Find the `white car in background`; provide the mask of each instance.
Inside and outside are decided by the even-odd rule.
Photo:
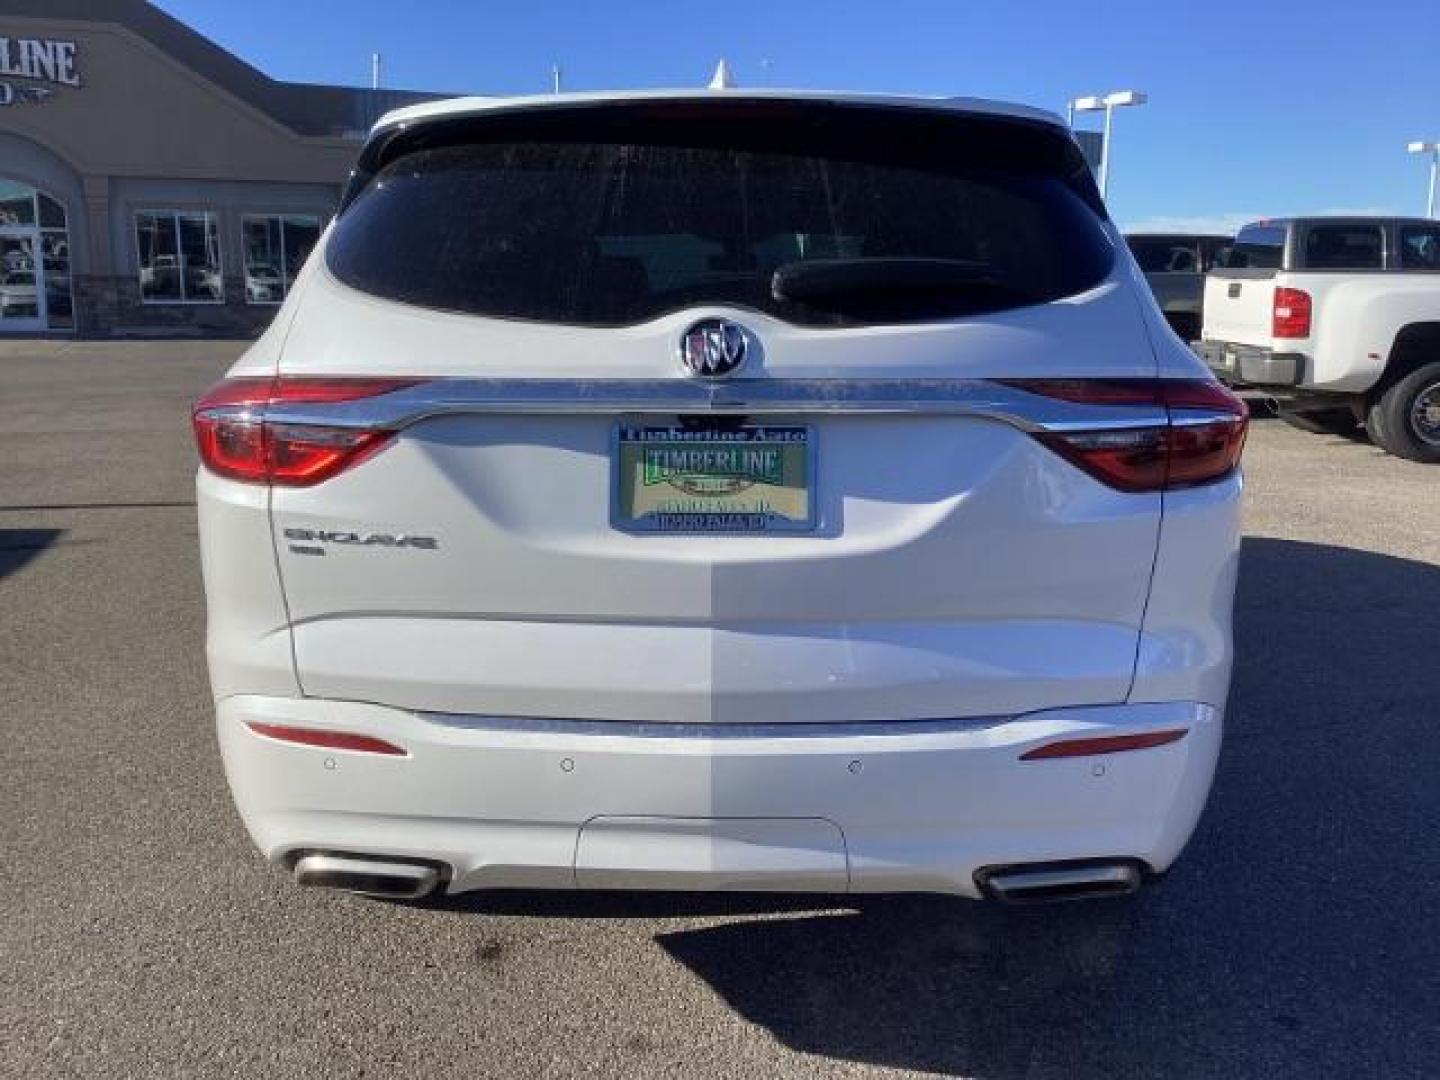
[[[0,273],[0,318],[30,318],[39,317],[38,292],[33,271]]]
[[[1346,433],[1363,423],[1371,439],[1389,453],[1420,462],[1440,463],[1440,222],[1417,218],[1316,217],[1258,221],[1242,228],[1224,263],[1211,270],[1206,281],[1202,341],[1196,346],[1215,372],[1227,381],[1264,390],[1277,400],[1282,418],[1307,430]]]
[[[225,767],[239,812],[260,850],[302,882],[395,897],[499,887],[931,891],[1019,900],[1125,893],[1171,864],[1194,829],[1212,781],[1229,681],[1245,409],[1167,329],[1063,122],[1046,112],[988,102],[716,91],[456,100],[391,113],[371,134],[340,212],[267,332],[194,411],[210,669]]]
[[[252,263],[247,265],[245,277],[247,303],[277,303],[283,299],[284,287],[280,271],[271,265],[260,263]]]

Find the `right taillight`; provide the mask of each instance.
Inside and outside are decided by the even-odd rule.
[[[1205,484],[1229,476],[1239,465],[1248,433],[1249,409],[1245,402],[1221,383],[1208,380],[1160,381],[1162,399],[1169,416],[1168,433],[1169,447],[1166,489],[1177,489]]]
[[[394,436],[394,432],[383,428],[275,422],[267,413],[275,405],[342,403],[392,392],[415,384],[416,380],[366,377],[275,377],[237,377],[219,382],[196,403],[191,417],[199,453],[204,466],[217,475],[245,482],[295,487],[312,486],[380,451]]]
[[[1207,380],[1039,379],[1005,381],[1009,385],[1037,394],[1081,404],[1163,408],[1164,421],[1131,426],[1119,423],[1101,427],[1036,431],[1034,437],[1078,467],[1113,488],[1127,492],[1149,492],[1193,487],[1223,479],[1238,467],[1247,434],[1249,413],[1245,402],[1217,381]]]
[[[1278,286],[1274,289],[1272,331],[1273,337],[1291,339],[1307,338],[1311,335],[1312,303],[1310,294],[1303,290]]]

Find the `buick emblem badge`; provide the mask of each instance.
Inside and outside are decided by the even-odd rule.
[[[681,337],[678,351],[680,360],[688,375],[704,379],[724,378],[735,374],[745,363],[748,345],[748,333],[739,325],[726,319],[705,319],[692,324]]]

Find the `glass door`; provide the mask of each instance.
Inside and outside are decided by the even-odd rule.
[[[35,229],[0,228],[0,332],[42,330],[47,328],[43,266],[39,254],[39,236]]]

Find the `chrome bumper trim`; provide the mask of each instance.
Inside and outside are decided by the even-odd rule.
[[[1157,703],[1123,703],[1067,706],[1010,715],[967,718],[901,719],[821,723],[802,722],[740,723],[675,722],[671,723],[531,717],[416,711],[412,715],[436,726],[474,732],[553,734],[592,737],[717,740],[770,739],[817,739],[946,735],[992,730],[1019,722],[1051,717],[1093,722],[1110,728],[1118,724],[1140,727],[1179,726],[1192,727],[1214,721],[1220,713],[1214,706],[1189,700]]]
[[[996,717],[900,721],[892,720],[831,723],[785,722],[756,724],[734,723],[677,722],[673,723],[514,717],[428,712],[414,714],[421,720],[440,726],[475,732],[496,732],[650,739],[738,740],[749,739],[828,739],[838,737],[873,737],[948,734],[989,730],[1012,722],[1017,717]]]

